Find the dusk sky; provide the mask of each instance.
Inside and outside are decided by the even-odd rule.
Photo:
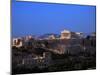
[[[61,32],[64,28],[65,29],[76,32],[81,32],[88,33],[95,32],[96,22],[96,7],[94,6],[84,6],[80,5],[66,4],[54,4],[46,3],[30,2],[17,2],[13,1],[12,4],[12,36],[17,36],[34,35],[39,35],[43,34],[50,33],[60,34],[60,30]]]

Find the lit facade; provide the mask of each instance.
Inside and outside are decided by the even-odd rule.
[[[18,47],[18,48],[23,46],[23,40],[20,38],[14,38],[13,37],[12,46]]]
[[[49,38],[51,40],[56,39],[54,35],[50,35]]]
[[[61,33],[61,35],[60,39],[70,39],[71,37],[71,32],[67,30],[63,30]]]

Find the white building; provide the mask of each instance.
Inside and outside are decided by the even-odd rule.
[[[23,46],[23,42],[22,38],[13,38],[12,42],[12,46],[18,47],[18,48]]]
[[[71,37],[71,32],[67,30],[63,30],[62,32],[61,30],[61,35],[60,39],[70,39]]]
[[[83,33],[81,32],[72,32],[67,30],[63,30],[61,33],[61,35],[60,39],[79,39],[83,37]]]
[[[49,40],[53,40],[57,38],[53,35],[50,35],[49,38]]]

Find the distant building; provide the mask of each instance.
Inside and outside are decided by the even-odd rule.
[[[51,40],[53,40],[57,38],[53,35],[50,35],[48,39]]]
[[[94,32],[90,35],[92,36],[96,36],[96,32]]]
[[[79,38],[83,38],[83,33],[81,32],[76,32],[76,34]]]
[[[22,38],[13,38],[12,45],[13,46],[18,47],[18,48],[23,46],[23,42]]]
[[[25,36],[27,37],[23,37],[13,38],[12,42],[12,46],[14,46],[18,48],[22,47],[22,46],[26,47],[27,45],[27,47],[32,46],[33,38],[32,36]]]
[[[51,66],[51,59],[52,61],[51,57],[51,53],[49,52],[45,52],[44,51],[43,56],[39,56],[37,55],[34,57],[25,58],[24,60],[24,64],[30,66],[31,67],[33,67],[29,65],[35,64],[33,65],[36,66],[41,69],[41,68],[45,68],[49,66],[50,64]],[[23,62],[22,63],[23,65]]]
[[[24,47],[30,49],[31,49],[37,44],[34,44],[35,37],[34,39],[33,36],[29,35],[31,36],[26,36],[24,40]]]
[[[62,32],[61,30],[61,35],[60,39],[70,39],[71,37],[71,32],[67,30],[63,30]]]
[[[25,37],[25,41],[30,41],[28,40],[32,39],[34,38],[30,35]]]
[[[92,39],[96,39],[96,33],[94,31],[92,34],[91,32],[90,38]]]
[[[78,39],[83,37],[83,33],[79,32],[72,32],[67,30],[63,30],[61,33],[61,35],[60,39],[76,39],[77,38]]]

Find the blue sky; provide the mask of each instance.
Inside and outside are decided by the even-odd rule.
[[[96,22],[96,7],[94,6],[85,6],[81,5],[65,4],[54,4],[46,3],[30,2],[18,2],[12,1],[12,36],[17,36],[34,35],[39,35],[47,33],[53,33],[60,34],[60,31],[64,30],[62,29],[67,29],[71,31],[77,32],[81,32],[88,33],[95,32]]]

